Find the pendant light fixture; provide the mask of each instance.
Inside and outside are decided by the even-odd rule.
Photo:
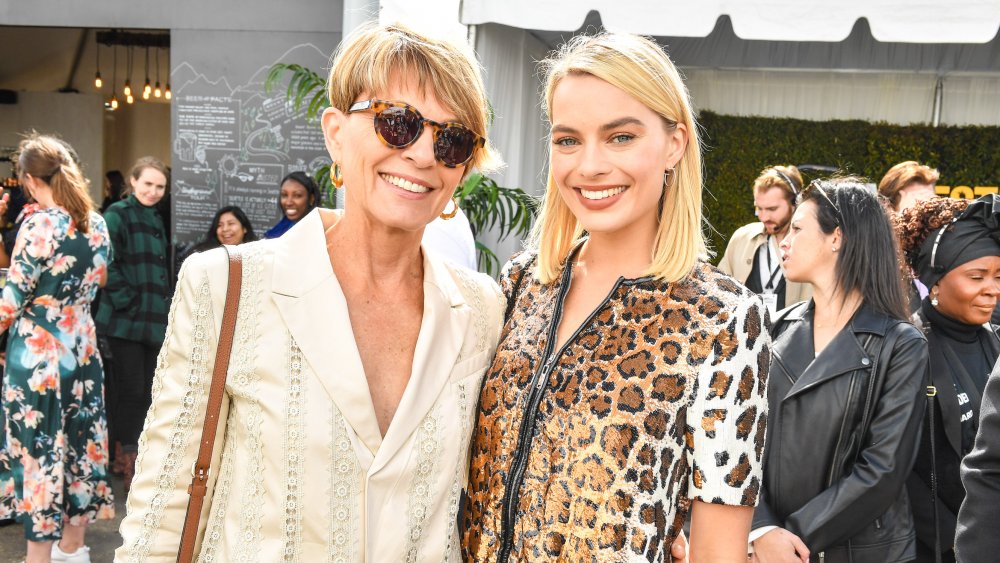
[[[96,89],[100,90],[103,85],[103,81],[101,76],[100,67],[100,44],[96,42],[96,71],[94,83]]]
[[[149,100],[152,89],[151,83],[149,75],[149,48],[150,47],[146,46],[145,57],[145,75],[146,77],[142,95],[143,100]]]
[[[110,107],[113,111],[118,109],[119,103],[116,95],[117,81],[116,83],[117,60],[117,45],[113,45],[113,69],[112,90],[112,96],[110,102]]]
[[[123,91],[126,97],[126,102],[129,104],[134,104],[134,99],[132,89],[130,84],[130,80],[132,73],[132,64],[134,52],[134,48],[129,45],[127,53],[127,74],[125,84]]]
[[[156,78],[155,87],[153,93],[156,98],[162,98],[162,92],[160,80],[160,49],[156,49]]]
[[[171,100],[173,95],[172,94],[169,77],[170,77],[170,63],[168,57],[167,68],[167,78],[165,91],[164,96],[166,100]],[[169,50],[167,54],[169,58]]]

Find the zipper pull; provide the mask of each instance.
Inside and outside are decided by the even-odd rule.
[[[547,362],[543,365],[542,369],[535,386],[538,390],[542,389],[547,382],[548,378],[552,371],[553,367],[557,360],[557,356],[551,356]]]

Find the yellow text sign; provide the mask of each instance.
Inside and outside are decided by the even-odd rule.
[[[936,185],[935,191],[938,196],[949,197],[963,199],[974,199],[987,194],[996,194],[1000,189],[998,186],[954,186]]]

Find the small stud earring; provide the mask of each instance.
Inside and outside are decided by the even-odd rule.
[[[933,295],[930,301],[931,305],[935,307],[939,306],[939,302],[936,294],[934,295]]]

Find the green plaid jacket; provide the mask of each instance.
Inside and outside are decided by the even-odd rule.
[[[163,343],[172,290],[172,278],[168,266],[169,249],[162,216],[152,207],[144,207],[131,195],[126,199],[112,204],[104,213],[112,245],[112,260],[108,269],[108,281],[102,293],[96,319],[98,331],[103,335],[135,341],[158,347]]]

